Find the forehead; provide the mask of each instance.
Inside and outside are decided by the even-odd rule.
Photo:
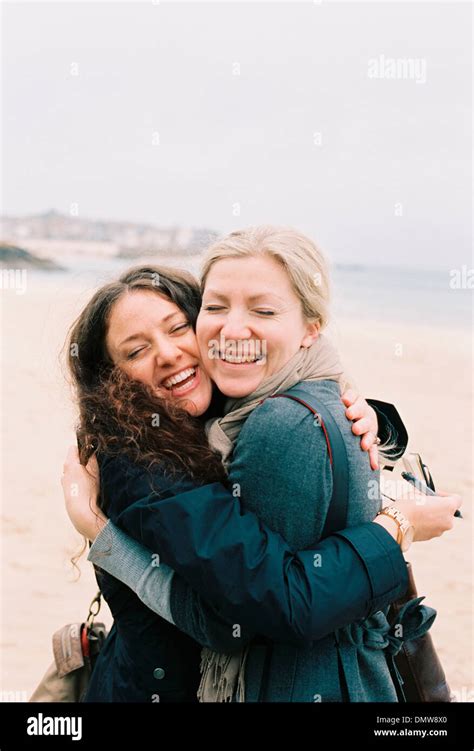
[[[181,312],[179,307],[171,300],[152,290],[137,289],[125,292],[114,304],[110,312],[108,324],[108,337],[113,338],[117,335],[121,335],[124,330],[147,325],[159,325],[165,317],[171,314]]]
[[[293,293],[291,282],[285,268],[280,262],[268,255],[233,258],[223,258],[214,263],[209,272],[207,277],[204,291],[231,291],[243,293],[247,296],[255,296],[285,291],[286,294]]]

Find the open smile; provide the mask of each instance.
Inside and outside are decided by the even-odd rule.
[[[180,396],[189,393],[199,385],[201,380],[200,367],[197,365],[187,367],[163,380],[160,385],[161,387],[166,389],[173,396]]]
[[[264,355],[250,356],[251,355],[243,356],[235,356],[228,353],[224,353],[220,352],[218,360],[225,366],[229,365],[232,367],[238,366],[242,366],[246,367],[254,365],[260,365],[264,363],[266,359]]]

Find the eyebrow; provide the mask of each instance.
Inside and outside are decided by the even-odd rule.
[[[248,298],[250,302],[255,302],[255,301],[264,297],[272,297],[277,299],[282,302],[286,302],[282,298],[274,293],[269,291],[266,291],[261,293],[253,295]],[[215,290],[209,289],[211,290],[205,290],[204,296],[212,296],[224,301],[228,299],[225,295]]]
[[[144,332],[137,332],[125,338],[118,346],[121,347],[128,342],[136,339],[145,338]],[[177,315],[182,314],[184,315],[183,311],[176,311],[169,314],[162,319],[160,325],[164,324]]]

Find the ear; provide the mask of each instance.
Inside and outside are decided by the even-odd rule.
[[[300,347],[305,348],[309,348],[317,339],[320,333],[321,326],[319,321],[315,321],[317,322],[307,323],[306,328],[306,332],[302,340]]]

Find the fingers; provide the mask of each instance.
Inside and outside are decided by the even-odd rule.
[[[402,492],[402,496],[415,502],[416,506],[423,506],[436,504],[439,508],[443,507],[448,510],[450,517],[462,506],[462,497],[458,494],[447,493],[442,491],[437,492],[436,495],[427,495],[418,491],[411,485],[407,483],[409,487],[406,494]]]
[[[378,470],[379,468],[378,451],[378,446],[374,443],[370,448],[368,454],[369,452],[370,465],[373,471],[374,470]]]
[[[348,389],[342,394],[341,398],[345,406],[349,407],[356,402],[359,397],[358,393],[353,389]]]
[[[462,505],[462,497],[458,494],[453,493],[440,490],[436,490],[436,494],[437,496],[446,497],[450,496],[458,500],[460,505]]]
[[[78,449],[77,444],[76,444],[69,446],[67,454],[67,460],[74,461],[78,461],[79,459],[79,453]]]
[[[369,431],[362,436],[361,442],[361,446],[362,450],[367,451],[374,445],[376,445],[376,438],[375,434]]]
[[[406,498],[414,501],[416,505],[420,506],[424,506],[429,501],[435,497],[433,496],[429,496],[419,491],[413,486],[408,482],[408,488],[403,496]],[[405,487],[403,484],[402,486],[404,489]]]
[[[99,478],[99,467],[97,459],[94,453],[89,459],[86,465],[86,469],[90,475],[91,475],[95,478]]]
[[[449,497],[451,501],[452,507],[453,512],[460,508],[462,505],[462,497],[458,494],[443,494],[439,493],[437,494],[443,497]]]
[[[451,499],[453,513],[458,510],[462,506],[463,500],[461,495],[447,492],[439,490],[436,491],[436,496],[430,496],[435,497],[437,496],[444,499],[449,498]]]
[[[368,417],[371,421],[371,428],[376,432],[378,425],[375,411],[368,404],[364,398],[359,396],[352,405],[347,408],[346,412],[346,416],[348,419],[355,420]]]
[[[363,417],[355,422],[352,427],[352,432],[356,435],[362,435],[366,433],[371,435],[374,441],[376,437],[373,431],[373,427],[370,418],[366,417]]]
[[[65,461],[63,465],[63,476],[67,470],[69,466],[79,463],[79,453],[76,445],[71,445],[68,449]]]
[[[346,393],[349,394],[349,398],[346,399],[346,394],[343,395],[342,399],[347,408],[346,411],[346,416],[350,419],[356,419],[362,417],[366,414],[365,404],[365,400],[353,391],[350,391]]]
[[[367,418],[360,420],[354,424],[352,430],[354,434],[363,436],[361,440],[361,449],[364,451],[368,451],[369,455],[370,465],[373,470],[379,469],[378,450],[378,446],[376,442],[376,436],[373,432],[369,430],[370,420]]]

